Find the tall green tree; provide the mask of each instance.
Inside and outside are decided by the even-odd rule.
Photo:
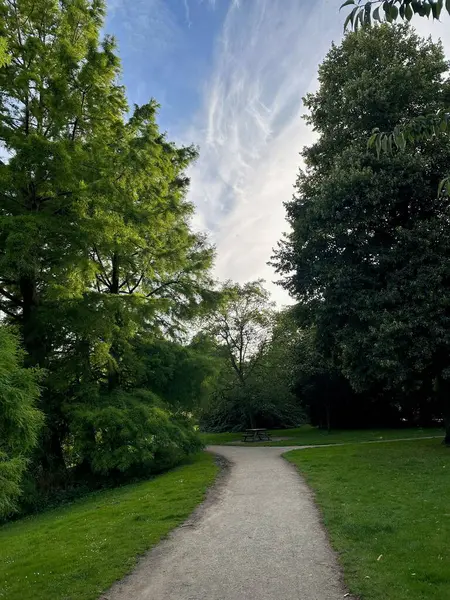
[[[20,347],[17,336],[4,325],[0,325],[0,518],[6,517],[16,509],[16,504],[21,492],[22,478],[29,458],[38,440],[38,435],[43,423],[43,414],[37,410],[36,405],[39,394],[39,381],[40,373],[36,370],[23,368],[24,353]]]
[[[270,301],[270,296],[268,292],[263,286],[263,281],[259,280],[241,285],[229,282],[225,283],[221,288],[222,303],[212,315],[207,330],[220,343],[224,346],[230,364],[239,382],[243,385],[256,367],[267,345],[273,324],[274,312],[274,303]]]
[[[405,148],[393,157],[375,155],[367,149],[367,138],[375,124],[391,130],[403,115],[412,118],[426,111],[436,111],[448,103],[450,88],[445,76],[447,68],[441,45],[420,39],[406,25],[369,28],[347,35],[340,46],[333,46],[319,70],[319,90],[304,99],[310,112],[306,120],[320,134],[317,142],[302,151],[307,169],[298,175],[296,196],[286,206],[292,231],[276,250],[275,263],[283,278],[283,284],[304,307],[326,352],[324,356],[349,379],[355,390],[384,389],[387,397],[393,391],[405,400],[421,392],[423,407],[434,385],[436,403],[445,401],[449,413],[450,325],[447,306],[450,296],[448,200],[436,197],[436,188],[448,165],[450,149],[443,133],[423,142],[415,149]]]
[[[160,132],[156,123],[157,105],[154,101],[135,108],[129,118],[114,39],[101,35],[106,8],[102,0],[0,0],[0,38],[5,40],[11,60],[0,68],[0,142],[9,156],[0,166],[0,311],[20,328],[30,366],[41,365],[48,372],[40,404],[47,417],[41,452],[42,467],[50,471],[64,470],[69,463],[91,461],[95,468],[128,468],[133,450],[133,433],[110,437],[122,418],[140,427],[145,422],[154,431],[153,409],[170,411],[164,401],[137,389],[132,375],[136,353],[135,339],[139,335],[174,336],[204,305],[211,295],[209,270],[214,253],[203,236],[193,233],[189,223],[194,207],[185,199],[189,182],[184,172],[198,153],[194,147],[177,147]],[[138,454],[149,457],[145,444],[151,438],[144,426]],[[67,459],[67,447],[80,447],[75,436],[79,436],[85,450]],[[106,438],[117,444],[108,459]]]
[[[101,138],[116,122],[120,122],[126,106],[122,89],[116,83],[119,72],[119,62],[114,52],[114,41],[107,37],[100,45],[99,31],[104,17],[104,4],[98,1],[70,0],[62,4],[54,0],[26,1],[1,1],[0,6],[0,34],[7,42],[11,60],[0,69],[0,142],[9,154],[9,160],[0,164],[0,195],[1,199],[0,226],[0,308],[7,316],[21,324],[25,346],[32,364],[45,364],[48,347],[46,326],[42,326],[47,311],[55,299],[79,297],[94,274],[87,255],[86,219],[96,211],[89,193],[97,176],[93,152],[94,140]]]
[[[239,378],[229,358],[229,349],[220,337],[216,338],[216,364],[221,367],[209,386],[209,394],[199,410],[200,424],[203,429],[211,431],[221,431],[240,430],[253,425],[276,428],[297,426],[305,420],[305,412],[296,395],[296,391],[298,376],[298,340],[299,336],[298,325],[290,309],[279,313],[273,312],[270,319],[270,327],[266,332],[265,343],[251,369],[246,375],[244,385]],[[208,354],[213,355],[214,351],[211,347]]]
[[[221,302],[217,308],[212,314],[204,328],[222,350],[228,368],[223,373],[222,382],[219,386],[218,393],[220,398],[223,391],[229,392],[239,404],[239,410],[242,415],[242,426],[247,424],[255,428],[261,400],[249,384],[251,378],[260,365],[269,343],[274,323],[274,305],[267,290],[263,286],[263,281],[259,280],[241,285],[227,281],[220,290]]]
[[[89,238],[86,224],[95,212],[91,190],[97,176],[95,154],[97,142],[119,123],[126,108],[123,91],[117,84],[120,66],[114,51],[114,41],[107,37],[100,43],[99,31],[105,15],[102,1],[74,0],[61,4],[55,0],[11,1],[2,0],[0,4],[0,36],[6,40],[11,61],[0,69],[0,142],[10,157],[0,165],[0,309],[9,319],[20,326],[29,364],[51,368],[51,352],[63,353],[65,348],[55,334],[63,331],[61,302],[80,298],[93,276],[93,269],[88,258]],[[43,395],[43,409],[48,416],[42,456],[45,461],[63,463],[59,429],[62,421],[60,403]]]
[[[275,428],[298,426],[305,420],[305,412],[296,394],[296,390],[299,373],[298,348],[300,333],[297,320],[295,318],[293,309],[286,309],[275,314],[272,331],[263,353],[248,382],[252,395],[256,400],[258,414],[265,426]]]
[[[450,13],[450,2],[442,0],[346,0],[340,8],[349,7],[350,11],[345,21],[344,28],[352,27],[356,32],[360,26],[371,26],[372,22],[383,22],[394,23],[398,20],[410,21],[414,15],[439,20],[442,12]],[[368,146],[376,149],[377,153],[383,152],[391,154],[397,149],[402,150],[409,143],[413,144],[424,139],[429,139],[442,132],[450,132],[450,114],[448,106],[440,108],[437,112],[424,114],[408,119],[402,118],[391,131],[384,131],[378,126],[374,128],[371,136],[368,141]],[[439,195],[445,187],[447,194],[450,194],[450,178],[448,174],[441,180],[437,189]]]

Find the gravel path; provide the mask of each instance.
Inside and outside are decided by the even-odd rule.
[[[104,600],[340,600],[346,596],[334,554],[328,544],[309,490],[292,466],[279,456],[288,448],[264,447],[255,448],[223,447],[211,447],[213,452],[223,456],[231,463],[231,467],[206,502],[188,523],[178,529],[145,557],[131,575],[116,585],[104,596]]]

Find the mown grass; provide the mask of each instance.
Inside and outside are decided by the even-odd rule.
[[[450,563],[448,549],[450,534],[450,450],[440,444],[438,440],[417,440],[419,441],[366,445],[356,445],[288,452],[285,456],[299,468],[314,491],[333,545],[340,555],[346,580],[351,592],[363,600],[444,600],[450,598]]]
[[[338,443],[342,443],[396,439],[415,438],[444,435],[443,430],[435,428],[418,428],[374,430],[334,430],[329,433],[307,425],[298,428],[277,430],[271,430],[272,436],[285,438],[281,441],[250,443],[242,443],[242,433],[201,433],[201,439],[205,445],[241,444],[245,446],[252,446],[256,445],[267,446],[308,445],[318,445]]]
[[[0,598],[6,600],[97,600],[100,594],[133,568],[139,556],[155,544],[172,529],[184,521],[203,498],[208,487],[215,480],[218,469],[211,454],[200,453],[192,462],[146,482],[94,494],[70,505],[0,527]]]

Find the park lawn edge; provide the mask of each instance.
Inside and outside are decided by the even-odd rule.
[[[242,432],[218,433],[201,432],[200,436],[204,445],[216,445],[252,447],[316,446],[326,446],[340,444],[370,442],[383,442],[413,439],[421,439],[444,438],[445,430],[438,427],[432,428],[379,429],[355,430],[333,430],[329,433],[312,426],[306,425],[297,428],[278,430],[268,430],[273,437],[279,437],[284,439],[272,441],[248,442],[242,442]]]
[[[96,600],[115,583],[131,572],[136,566],[140,558],[166,537],[175,528],[183,523],[205,499],[209,488],[214,484],[220,469],[215,456],[208,452],[200,452],[187,463],[146,481],[96,493],[63,506],[4,525],[0,527],[0,599],[21,600],[28,598],[35,600]]]
[[[444,560],[450,527],[446,493],[450,487],[450,450],[436,440],[417,440],[382,444],[349,444],[344,446],[308,449],[289,449],[282,455],[297,471],[307,484],[319,513],[321,523],[340,566],[344,582],[354,600],[442,600],[450,597],[450,563]]]

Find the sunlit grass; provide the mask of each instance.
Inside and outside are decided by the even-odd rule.
[[[184,520],[203,498],[208,487],[214,480],[218,469],[211,454],[201,453],[192,462],[146,482],[98,493],[61,508],[0,527],[0,599],[5,600],[96,600],[103,591],[133,568],[138,557]]]
[[[412,442],[355,445],[288,452],[286,457],[298,467],[314,491],[333,545],[339,553],[344,568],[346,581],[352,593],[362,600],[444,600],[450,598],[450,562],[447,549],[450,536],[450,511],[448,506],[450,489],[450,450],[435,440],[419,440]]]

